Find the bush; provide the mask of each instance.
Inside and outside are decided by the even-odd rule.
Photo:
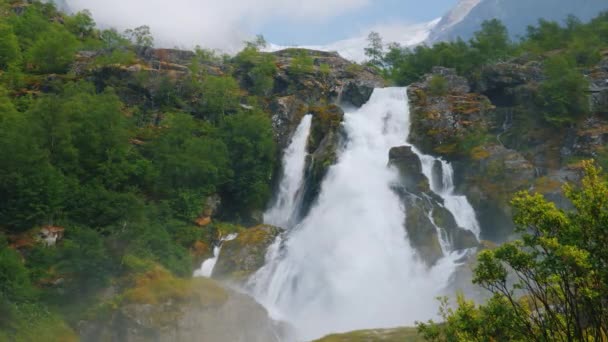
[[[429,83],[429,87],[430,93],[434,96],[442,96],[447,94],[449,89],[448,90],[448,85],[447,81],[443,76],[439,75],[433,75]]]
[[[297,49],[296,53],[291,62],[289,69],[289,73],[295,76],[300,76],[304,74],[309,74],[314,72],[314,61],[307,51],[302,49]]]
[[[585,174],[581,188],[566,186],[563,190],[575,209],[571,211],[562,211],[538,194],[518,193],[512,203],[515,212],[514,219],[521,239],[509,242],[493,250],[485,250],[479,254],[473,282],[492,293],[493,297],[483,305],[476,305],[459,296],[456,309],[449,309],[446,299],[442,303],[440,312],[445,322],[439,326],[432,322],[419,324],[419,330],[429,341],[602,341],[608,331],[608,253],[605,247],[608,242],[608,183],[592,162],[584,162]]]
[[[582,117],[588,114],[590,110],[587,93],[589,86],[588,82],[583,75],[576,68],[575,62],[563,56],[556,56],[549,59],[545,62],[545,72],[547,79],[541,84],[539,101],[542,107],[544,118],[547,122],[558,126],[574,122],[578,118]]]

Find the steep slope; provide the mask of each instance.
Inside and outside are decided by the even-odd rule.
[[[445,15],[442,17],[438,23],[433,29],[429,37],[429,41],[433,41],[437,37],[450,32],[452,28],[461,22],[466,18],[473,8],[474,8],[483,0],[460,0],[458,4]]]
[[[430,35],[427,42],[450,41],[460,37],[466,40],[472,37],[474,32],[478,30],[483,21],[496,18],[504,23],[513,37],[520,36],[525,33],[528,25],[533,25],[541,18],[558,21],[564,20],[569,15],[574,15],[584,21],[588,20],[603,10],[608,10],[608,2],[604,0],[536,0],[532,1],[526,0],[462,0],[453,10],[446,15]]]

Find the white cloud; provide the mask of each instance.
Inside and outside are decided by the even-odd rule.
[[[148,24],[157,40],[157,45],[171,47],[175,46],[190,47],[199,44],[207,47],[231,50],[239,47],[242,40],[252,36],[254,28],[270,18],[279,16],[292,20],[315,22],[319,20],[325,20],[337,15],[367,6],[372,0],[173,0],[66,0],[73,11],[90,9],[99,25],[116,27],[120,30]]]

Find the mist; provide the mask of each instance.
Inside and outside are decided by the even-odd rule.
[[[171,47],[190,48],[198,45],[230,52],[240,48],[243,41],[252,37],[257,33],[256,29],[260,27],[267,21],[277,17],[299,22],[310,22],[312,26],[316,22],[332,19],[332,17],[365,7],[370,4],[372,0],[310,0],[306,1],[296,0],[231,0],[227,1],[207,0],[175,0],[171,1],[151,0],[66,0],[71,11],[78,11],[86,9],[91,11],[96,22],[102,27],[113,27],[122,30],[143,25],[149,25],[159,47]]]

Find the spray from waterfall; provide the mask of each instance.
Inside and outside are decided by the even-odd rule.
[[[297,217],[297,213],[301,200],[301,190],[305,168],[307,143],[312,120],[312,115],[308,114],[303,117],[293,136],[291,141],[283,156],[283,170],[282,177],[275,202],[267,211],[264,215],[264,222],[279,227],[288,229],[293,225]]]
[[[256,299],[266,307],[274,318],[286,321],[295,327],[299,339],[309,340],[334,332],[405,325],[436,316],[436,304],[435,297],[441,293],[457,265],[451,253],[429,269],[419,261],[409,243],[403,226],[406,214],[398,196],[390,186],[399,180],[397,171],[387,166],[387,155],[391,147],[406,144],[409,127],[409,112],[405,88],[376,89],[368,103],[358,110],[345,114],[344,127],[348,140],[336,164],[331,167],[323,183],[318,201],[301,223],[291,229],[284,241],[277,240],[267,253],[267,264],[251,278],[249,284]]]

